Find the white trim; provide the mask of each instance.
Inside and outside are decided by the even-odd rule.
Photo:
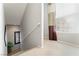
[[[41,48],[44,48],[44,4],[42,2],[41,6],[42,5],[41,11],[42,9],[41,16]]]

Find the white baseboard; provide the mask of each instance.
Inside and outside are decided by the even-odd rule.
[[[74,43],[62,40],[58,40],[58,42],[64,44],[75,47],[79,48],[79,44],[74,44]]]

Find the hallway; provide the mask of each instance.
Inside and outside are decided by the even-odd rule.
[[[18,53],[14,55],[17,56],[15,55],[22,56],[78,56],[79,54],[79,48],[77,47],[72,46],[60,43],[55,41],[45,40],[44,43],[45,47],[44,45],[45,48],[34,48],[28,51],[25,51],[21,52],[21,54]]]

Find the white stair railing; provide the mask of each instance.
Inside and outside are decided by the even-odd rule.
[[[29,33],[25,35],[23,39],[27,38],[39,25],[40,27],[40,23],[39,23],[30,31],[29,32]]]

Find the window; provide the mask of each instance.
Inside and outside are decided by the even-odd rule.
[[[14,43],[16,44],[20,44],[20,31],[16,31],[15,33],[14,31]]]

